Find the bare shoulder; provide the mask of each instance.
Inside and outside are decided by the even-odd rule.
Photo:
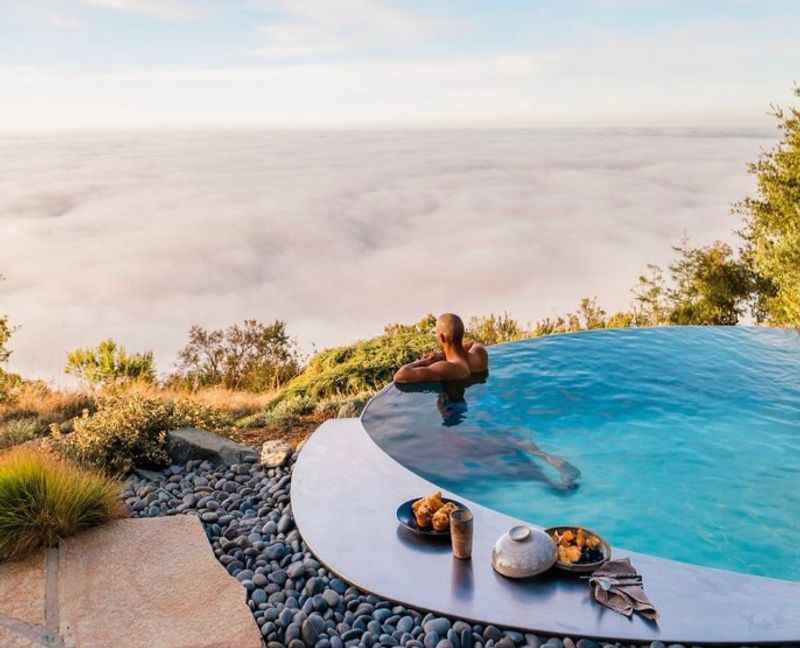
[[[485,347],[481,344],[476,342],[472,344],[468,352],[470,367],[472,373],[476,373],[488,370],[488,353]]]
[[[471,368],[460,363],[456,363],[443,360],[431,364],[429,368],[442,380],[458,380],[468,378],[471,372]]]

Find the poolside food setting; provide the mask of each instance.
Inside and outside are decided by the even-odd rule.
[[[491,348],[491,375],[460,384],[389,386],[371,401],[359,421],[345,419],[324,424],[310,439],[296,465],[292,501],[296,520],[310,546],[331,570],[379,595],[448,615],[532,631],[640,641],[658,640],[691,643],[779,643],[800,640],[800,567],[796,552],[796,517],[800,502],[800,334],[790,330],[708,327],[601,331],[536,339]],[[399,517],[405,505],[412,514],[433,496],[474,517],[471,561],[453,558],[449,543],[421,534],[427,523]],[[518,551],[535,565],[529,573],[505,571],[497,552]],[[342,500],[373,522],[368,539],[340,508]],[[325,466],[337,459],[353,464],[355,477],[331,480]],[[324,530],[339,519],[336,535]]]

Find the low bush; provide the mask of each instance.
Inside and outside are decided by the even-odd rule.
[[[0,560],[19,558],[41,547],[55,546],[59,538],[67,537],[87,528],[98,525],[122,513],[119,501],[121,489],[119,483],[96,472],[86,470],[56,458],[35,451],[18,449],[0,457]]]
[[[361,393],[354,396],[342,397],[336,397],[320,401],[316,404],[314,412],[318,416],[327,418],[334,417],[338,418],[359,416],[364,407],[375,392],[370,391]]]
[[[265,408],[275,397],[275,392],[267,392],[257,393],[246,391],[229,389],[218,386],[201,388],[193,390],[172,386],[159,386],[140,383],[133,383],[104,390],[105,396],[114,396],[125,397],[133,395],[139,395],[149,398],[170,401],[191,401],[207,409],[217,411],[221,416],[228,417],[233,421],[255,414],[262,414]]]
[[[6,449],[25,442],[30,441],[46,434],[47,430],[47,426],[42,424],[36,416],[27,418],[13,419],[5,423],[0,424],[0,450]]]
[[[168,465],[169,459],[166,449],[166,432],[173,429],[190,426],[208,430],[217,430],[230,426],[232,422],[229,416],[195,402],[185,399],[173,401],[148,397],[138,394],[127,394],[120,396],[108,396],[100,398],[97,412],[90,416],[84,416],[75,420],[73,433],[63,436],[57,428],[52,429],[54,435],[61,443],[61,448],[67,456],[115,474],[125,474],[138,465],[158,467]]]
[[[290,424],[299,417],[310,414],[315,410],[315,401],[307,395],[303,394],[298,394],[278,401],[271,407],[267,409],[265,417],[267,424],[279,426]]]

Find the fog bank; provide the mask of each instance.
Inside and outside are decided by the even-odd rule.
[[[0,249],[0,307],[20,328],[13,338],[11,370],[61,382],[66,351],[111,336],[131,350],[154,350],[161,370],[168,370],[192,323],[218,328],[246,318],[283,319],[308,350],[379,333],[386,322],[415,320],[425,313],[449,310],[469,314],[507,311],[524,322],[573,309],[581,296],[596,296],[608,308],[626,307],[635,277],[647,263],[668,263],[672,245],[687,231],[695,243],[734,239],[735,220],[729,206],[754,189],[745,165],[775,138],[771,131],[651,130],[587,129],[381,132],[283,132],[235,131],[3,136],[0,140]]]

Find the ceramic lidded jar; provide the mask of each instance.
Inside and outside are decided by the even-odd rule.
[[[511,528],[498,539],[492,551],[492,564],[495,570],[505,576],[513,578],[526,578],[540,574],[548,570],[556,563],[557,551],[555,543],[545,532],[522,525]]]

